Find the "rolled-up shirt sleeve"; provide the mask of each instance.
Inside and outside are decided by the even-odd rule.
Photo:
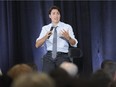
[[[45,27],[42,27],[42,28],[41,32],[39,36],[36,40],[36,42],[40,39],[44,37],[46,35],[47,31]]]
[[[75,40],[76,43],[74,45],[70,45],[73,47],[77,47],[78,41],[75,37],[72,27],[69,25],[69,34],[71,38]]]

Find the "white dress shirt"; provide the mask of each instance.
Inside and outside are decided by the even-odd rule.
[[[72,27],[70,25],[63,22],[60,22],[56,25],[58,26],[57,29],[57,52],[63,52],[67,53],[68,52],[69,44],[67,40],[62,37],[60,33],[62,29],[63,31],[63,29],[69,32],[69,36],[75,40],[76,42],[74,46],[73,44],[73,47],[77,47],[77,44],[78,42],[75,37],[74,34]],[[39,36],[36,41],[40,39],[45,36],[48,31],[50,31],[51,27],[53,26],[52,23],[49,24],[42,27],[42,30]],[[45,43],[46,43],[47,51],[52,51],[53,41],[53,36],[54,28],[52,31],[52,35],[47,39]]]

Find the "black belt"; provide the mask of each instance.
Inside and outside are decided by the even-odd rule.
[[[69,54],[67,53],[61,52],[57,52],[57,54]],[[47,51],[48,53],[52,53],[52,51]]]

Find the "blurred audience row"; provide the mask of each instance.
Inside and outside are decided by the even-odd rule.
[[[88,78],[80,77],[78,72],[78,66],[75,64],[71,62],[64,62],[58,67],[54,70],[53,70],[49,73],[41,72],[38,70],[36,65],[34,64],[19,64],[15,65],[8,70],[7,74],[2,73],[2,71],[0,71],[0,87],[116,87],[116,62],[111,60],[104,60],[101,64],[101,68],[98,70],[92,73],[90,77]]]

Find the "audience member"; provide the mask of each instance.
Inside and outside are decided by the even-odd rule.
[[[56,84],[56,87],[69,87],[71,80],[71,78],[69,74],[63,69],[59,67],[55,69],[50,72],[49,75],[52,77]]]
[[[93,72],[91,79],[92,87],[109,87],[109,85],[111,82],[112,81],[106,72],[103,71],[105,70],[99,69],[101,70],[97,70],[94,74]]]
[[[60,68],[64,69],[69,75],[73,77],[76,76],[77,76],[78,72],[78,68],[76,64],[69,62],[63,62],[60,66]]]
[[[38,68],[36,64],[34,63],[27,63],[27,65],[28,65],[34,70],[32,71],[37,71],[38,73]]]
[[[103,69],[105,73],[106,72],[108,75],[112,80],[116,80],[116,63],[114,62],[107,62],[104,67]]]
[[[13,79],[14,79],[19,76],[23,74],[25,74],[33,72],[33,69],[29,66],[26,64],[16,64],[18,65],[14,65],[7,73],[7,75]]]
[[[116,87],[116,81],[112,81],[109,87]]]
[[[14,80],[14,81],[11,87],[55,87],[55,84],[52,78],[48,75],[44,73],[29,73],[31,74],[22,75]]]
[[[91,87],[90,82],[90,80],[86,78],[72,78],[72,80],[70,82],[70,86],[67,87]],[[94,87],[94,86],[93,85],[93,87]]]
[[[107,60],[109,59],[102,61],[101,65],[101,69],[103,69],[109,64],[113,62],[112,60]]]

